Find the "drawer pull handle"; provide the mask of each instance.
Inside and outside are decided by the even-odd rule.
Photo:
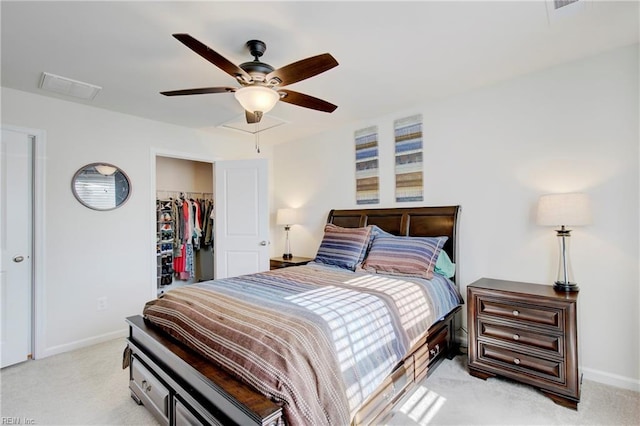
[[[439,345],[440,344],[436,344],[435,348],[429,351],[432,356],[434,356],[439,353],[440,350]]]
[[[514,334],[513,337],[514,340],[518,341],[520,338],[521,337],[517,334]]]
[[[513,364],[519,365],[521,361],[519,360],[521,359],[515,358],[513,362],[515,363]]]
[[[513,312],[512,312],[514,316],[519,316],[520,312],[517,310],[513,310]]]
[[[150,383],[147,387],[147,383],[149,383],[145,380],[144,379],[141,383],[142,390],[148,392],[152,391],[151,390],[151,386]]]
[[[395,393],[395,386],[392,382],[390,390],[389,388],[388,391],[383,394],[383,398],[388,401],[392,399],[394,397]]]

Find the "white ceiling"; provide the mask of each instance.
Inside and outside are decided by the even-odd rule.
[[[429,101],[639,41],[639,2],[583,1],[575,14],[562,18],[549,17],[546,0],[526,2],[436,1],[410,2],[154,2],[144,1],[122,2],[12,2],[2,0],[1,5],[1,84],[6,87],[76,101],[37,88],[43,71],[103,87],[94,100],[77,102],[187,127],[212,129],[244,113],[231,93],[165,98],[159,91],[199,87],[237,85],[233,78],[197,55],[170,35],[174,33],[188,33],[236,64],[253,59],[243,45],[249,39],[261,39],[268,45],[262,60],[277,68],[312,55],[330,52],[341,65],[322,74],[287,87],[326,100],[339,106],[332,115],[279,102],[270,114],[289,123],[262,133],[262,143],[275,143],[297,139],[356,121],[381,116]]]

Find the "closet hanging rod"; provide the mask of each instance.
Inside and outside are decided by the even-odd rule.
[[[200,192],[186,191],[164,190],[156,190],[156,198],[159,199],[168,197],[179,198],[198,198],[196,197],[205,198],[212,198],[214,193],[208,192]]]

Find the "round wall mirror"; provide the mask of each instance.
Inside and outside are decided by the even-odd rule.
[[[85,206],[92,209],[102,211],[116,209],[126,202],[130,194],[130,182],[128,177],[122,170],[115,166],[107,163],[92,163],[83,167],[76,172],[72,180],[72,191],[77,200]]]

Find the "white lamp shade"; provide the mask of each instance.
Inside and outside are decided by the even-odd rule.
[[[101,174],[105,176],[109,176],[113,175],[117,170],[117,167],[112,166],[104,164],[100,164],[95,166],[96,171]]]
[[[252,113],[259,112],[265,113],[271,110],[275,105],[281,96],[274,90],[263,86],[253,85],[251,86],[246,86],[235,91],[235,97],[245,110]]]
[[[276,220],[278,225],[291,225],[297,223],[297,211],[294,209],[277,209],[277,218]]]
[[[591,212],[589,199],[586,194],[580,193],[567,193],[563,194],[552,194],[542,195],[539,200],[537,214],[537,222],[539,225],[548,226],[586,225],[591,223]]]

